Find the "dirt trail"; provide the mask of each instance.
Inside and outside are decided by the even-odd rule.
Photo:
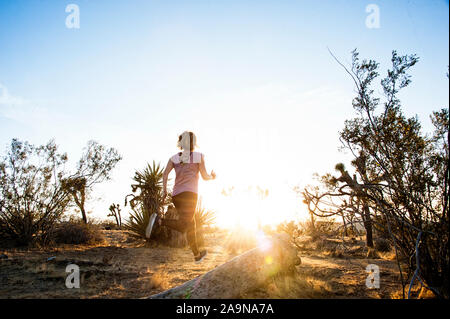
[[[125,232],[111,230],[103,232],[107,241],[101,246],[79,246],[67,245],[45,250],[33,249],[25,250],[13,249],[0,251],[9,257],[0,261],[0,298],[142,298],[181,284],[202,274],[236,256],[228,253],[225,247],[226,234],[207,235],[205,239],[208,250],[208,256],[201,264],[195,264],[189,248],[170,248],[162,246],[150,247],[143,241],[136,241]],[[241,296],[245,298],[390,298],[391,293],[399,288],[395,264],[391,261],[380,259],[373,260],[334,258],[300,254],[303,263],[297,267],[297,274],[289,277],[275,278],[266,286]],[[365,282],[367,275],[365,268],[370,262],[379,266],[381,271],[381,288],[376,290],[367,289]],[[65,287],[66,266],[71,263],[79,266],[81,274],[81,289],[69,289]]]
[[[188,248],[149,247],[144,241],[136,241],[124,231],[104,231],[106,242],[102,245],[97,246],[67,245],[45,250],[33,249],[24,250],[16,249],[0,251],[9,257],[0,261],[0,298],[142,298],[180,284],[216,267],[230,258],[229,254],[223,253],[222,247],[213,244],[215,240],[210,236],[206,238],[209,252],[207,259],[199,265],[195,264],[191,253]],[[65,287],[66,269],[67,264],[75,264],[80,267],[81,279],[81,289],[69,289]]]

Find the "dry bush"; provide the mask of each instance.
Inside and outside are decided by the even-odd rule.
[[[375,249],[380,252],[388,252],[391,250],[391,246],[390,241],[384,238],[377,238],[375,241]]]
[[[315,244],[315,249],[324,252],[331,252],[335,250],[337,245],[335,242],[330,241],[325,238],[321,237],[323,238],[319,238],[314,242]]]
[[[357,229],[354,225],[350,224],[347,224],[345,228],[344,225],[341,226],[338,231],[338,236],[340,237],[344,236],[352,238],[354,238],[361,235],[361,232],[357,230]]]
[[[337,236],[339,231],[339,227],[337,223],[333,220],[329,220],[325,219],[324,220],[320,220],[315,222],[315,228],[316,232],[324,236],[330,237]]]
[[[150,279],[148,283],[148,287],[151,289],[156,289],[160,288],[164,290],[165,289],[167,288],[167,284],[169,275],[168,275],[166,271],[162,270],[159,270],[151,276]]]
[[[78,221],[67,221],[59,224],[54,232],[53,237],[55,243],[62,244],[95,244],[100,243],[104,241],[104,237],[100,230],[100,228],[98,225],[88,224]]]
[[[372,259],[379,259],[380,257],[380,256],[376,250],[376,249],[369,247],[368,248],[366,257]]]
[[[334,237],[338,236],[340,231],[342,231],[338,224],[332,219],[322,219],[315,221],[314,225],[312,225],[311,221],[300,222],[297,232],[298,232],[298,235],[306,235],[311,236],[313,241],[319,240],[323,237]]]
[[[228,234],[224,244],[225,249],[231,254],[239,254],[251,249],[257,246],[257,239],[255,235],[251,232],[249,232],[238,228],[233,230]]]
[[[277,226],[275,231],[272,231],[270,227],[263,228],[263,230],[266,235],[270,235],[276,233],[284,233],[288,235],[291,242],[295,247],[300,248],[301,248],[298,243],[299,236],[300,237],[303,233],[303,231],[299,223],[295,223],[294,221],[288,221],[290,222],[285,222],[281,223]]]
[[[299,232],[303,235],[310,235],[314,234],[314,227],[312,227],[312,225],[310,221],[307,221],[303,222],[299,222]]]

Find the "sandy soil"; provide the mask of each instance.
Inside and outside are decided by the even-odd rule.
[[[95,246],[78,246],[70,245],[44,249],[0,249],[0,255],[4,254],[8,257],[0,259],[0,298],[142,298],[181,284],[202,274],[220,265],[235,256],[226,245],[226,232],[206,235],[207,257],[201,264],[194,263],[192,254],[188,248],[171,248],[163,246],[151,246],[143,241],[135,240],[127,232],[115,230],[103,230],[106,239],[104,244]],[[242,298],[392,298],[400,289],[399,277],[395,262],[387,258],[367,259],[363,254],[347,256],[331,257],[318,251],[305,251],[298,252],[303,262],[297,269],[297,273],[291,276],[274,278],[265,286],[243,294]],[[69,289],[64,285],[67,276],[66,269],[67,264],[77,264],[80,268],[82,286],[78,289]],[[367,276],[366,269],[367,264],[377,264],[380,268],[380,289],[368,289],[365,284]]]

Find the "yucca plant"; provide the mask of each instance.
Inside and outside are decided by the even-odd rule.
[[[129,203],[132,210],[129,219],[125,222],[124,227],[125,229],[130,231],[139,237],[145,238],[145,230],[148,224],[151,214],[156,213],[162,214],[164,206],[167,204],[163,198],[162,194],[163,188],[163,172],[164,168],[161,167],[153,161],[153,165],[147,164],[146,168],[142,171],[135,171],[134,182],[131,186],[133,192],[125,197],[125,207]],[[131,197],[129,201],[127,199]]]
[[[195,216],[195,220],[196,224],[197,227],[210,226],[215,222],[216,214],[217,213],[213,210],[206,209],[203,205],[201,199],[200,199],[197,204]]]

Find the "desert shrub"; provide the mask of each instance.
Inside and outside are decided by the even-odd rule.
[[[373,222],[374,234],[379,238],[387,239],[391,239],[391,235],[390,234],[388,225],[386,221],[382,216],[374,216],[373,218]],[[389,225],[391,228],[391,232],[398,230],[396,229],[392,229],[392,228],[396,226],[391,224],[392,225]]]
[[[196,209],[195,216],[195,220],[197,227],[204,227],[213,225],[215,221],[216,215],[215,211],[208,209],[204,207],[201,200],[199,200]]]
[[[328,241],[322,237],[316,236],[313,241],[314,242],[314,246],[313,246],[315,249],[320,251],[325,249],[327,246]]]
[[[386,252],[390,251],[391,247],[390,241],[384,238],[377,238],[375,241],[375,249],[378,251],[382,252]]]
[[[360,235],[361,234],[360,230],[359,232],[356,226],[350,223],[345,224],[345,228],[343,224],[338,230],[338,236],[340,237],[344,236],[351,237],[356,237]]]
[[[104,237],[100,230],[100,226],[91,224],[86,224],[80,221],[67,221],[59,224],[56,228],[53,234],[53,239],[56,243],[61,244],[93,244],[100,243],[104,241]]]
[[[70,200],[68,193],[60,186],[64,175],[64,165],[67,160],[67,155],[58,153],[56,144],[52,141],[44,145],[37,147],[13,138],[7,155],[0,162],[0,239],[16,241],[20,246],[35,242],[46,243],[56,224],[65,212]]]
[[[293,221],[288,221],[290,222],[284,222],[278,225],[277,226],[276,231],[278,232],[282,232],[287,234],[292,244],[299,248],[298,243],[297,245],[297,240],[303,233],[301,226]],[[265,232],[266,234],[270,234],[270,232]]]
[[[297,229],[298,235],[305,235],[312,236],[313,240],[324,237],[330,237],[339,235],[339,232],[342,231],[342,227],[332,219],[327,219],[323,218],[315,221],[314,226],[309,220],[304,222],[300,222]]]
[[[147,239],[145,235],[145,231],[149,221],[150,217],[153,213],[157,213],[162,216],[164,212],[164,207],[167,203],[163,197],[163,187],[162,183],[163,173],[163,168],[153,162],[153,165],[148,164],[146,168],[142,171],[135,171],[134,182],[131,186],[132,190],[132,194],[127,195],[125,199],[125,207],[129,202],[132,211],[128,220],[122,225],[124,229],[128,230],[135,236]],[[132,200],[127,201],[129,196]]]
[[[298,223],[299,231],[301,234],[302,235],[310,235],[313,233],[313,229],[312,225],[310,221],[303,221],[305,222],[300,222]]]
[[[375,259],[379,259],[380,257],[376,249],[372,248],[373,247],[368,247],[367,249],[367,253],[366,257],[368,258]]]
[[[315,226],[316,232],[324,236],[335,236],[338,234],[339,228],[338,224],[333,220],[329,220],[325,219],[324,220],[320,220],[316,221]]]
[[[307,249],[311,250],[318,254],[335,258],[342,258],[347,256],[348,250],[342,243],[336,242],[325,237],[317,237],[314,241],[308,242]]]
[[[257,246],[258,242],[255,234],[239,227],[238,227],[231,230],[228,235],[224,243],[224,246],[227,252],[231,254],[239,254],[251,249]]]
[[[295,238],[299,236],[301,231],[300,230],[299,226],[293,221],[288,221],[290,222],[284,222],[277,225],[277,232],[284,232],[290,236]]]

